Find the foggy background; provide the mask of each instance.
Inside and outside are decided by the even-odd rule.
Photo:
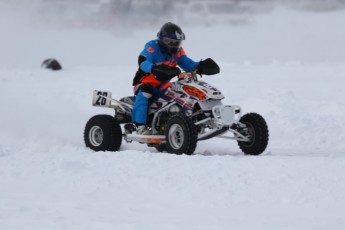
[[[327,12],[345,9],[345,1],[339,0],[234,0],[211,1],[213,0],[177,0],[173,1],[161,0],[30,0],[26,1],[14,0],[0,0],[0,4],[1,22],[2,26],[21,23],[35,27],[66,28],[87,28],[112,30],[115,31],[119,29],[150,27],[160,25],[167,21],[172,21],[184,25],[202,26],[200,25],[213,26],[221,24],[226,24],[230,26],[253,23],[257,14],[262,14],[271,12],[277,7],[283,6],[295,10],[317,12]]]
[[[337,0],[303,0],[299,1],[277,0],[224,0],[220,1],[202,0],[177,0],[173,1],[157,0],[30,0],[26,1],[14,0],[0,0],[0,67],[11,68],[28,68],[37,67],[44,59],[52,57],[58,59],[64,67],[98,65],[132,65],[136,63],[137,56],[147,41],[154,39],[162,24],[171,21],[180,25],[186,34],[185,49],[194,57],[201,58],[212,57],[219,60],[242,63],[246,61],[264,63],[275,61],[332,61],[345,59],[341,52],[342,47],[335,47],[324,50],[319,43],[321,38],[332,44],[343,38],[341,33],[337,38],[333,29],[327,36],[328,26],[313,21],[315,17],[310,14],[319,15],[321,23],[323,15],[345,11],[345,1]],[[294,11],[305,14],[292,22],[291,17],[286,11]],[[282,49],[280,41],[286,41],[290,43],[294,51],[290,49]],[[127,52],[119,54],[118,46],[126,47]],[[335,21],[334,27],[342,28],[342,21]],[[215,42],[224,44],[224,46],[218,46],[207,49]],[[203,39],[202,46],[196,46],[195,41]],[[303,25],[295,30],[293,23],[297,23]],[[268,17],[272,14],[276,14],[277,20]],[[301,39],[305,34],[310,40]],[[343,18],[338,13],[335,17]],[[288,31],[281,27],[289,27]],[[256,39],[251,39],[255,33]],[[316,42],[315,37],[320,37]]]

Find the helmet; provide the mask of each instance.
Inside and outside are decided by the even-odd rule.
[[[180,27],[170,22],[168,22],[163,25],[157,35],[158,39],[158,42],[161,49],[169,54],[176,54],[178,51],[181,45],[182,40],[185,40],[185,36]]]

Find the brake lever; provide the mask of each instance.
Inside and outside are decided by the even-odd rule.
[[[196,69],[193,71],[193,75],[195,76],[199,75],[202,79],[202,74],[199,74],[197,73],[198,69]]]

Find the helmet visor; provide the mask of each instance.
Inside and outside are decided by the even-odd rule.
[[[179,48],[181,44],[181,40],[173,39],[172,39],[168,37],[163,37],[163,39],[162,40],[165,45],[169,47],[175,48]]]

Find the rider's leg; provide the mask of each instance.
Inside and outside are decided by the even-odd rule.
[[[136,93],[136,97],[132,112],[132,122],[136,124],[137,125],[146,125],[149,100],[153,95],[153,88],[151,85],[147,84],[142,84]]]
[[[153,87],[153,91],[152,96],[149,100],[149,105],[154,102],[156,101],[164,94],[165,90],[162,90],[157,87]]]

